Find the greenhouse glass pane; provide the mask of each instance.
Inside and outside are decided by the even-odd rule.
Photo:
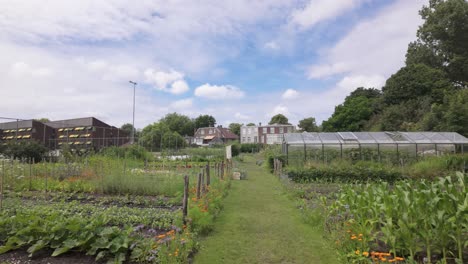
[[[406,137],[402,134],[399,132],[385,132],[391,139],[397,143],[402,144],[409,143],[413,143],[410,139]]]
[[[340,139],[338,135],[336,133],[332,133],[326,132],[328,133],[319,133],[320,139],[321,139],[323,143],[327,143],[338,144],[343,143]]]
[[[442,144],[447,143],[449,144],[453,142],[446,138],[438,132],[421,132],[421,134],[422,134],[428,138],[433,142],[431,143],[438,144]]]
[[[377,142],[377,143],[384,144],[392,144],[396,142],[385,132],[369,132],[369,135],[373,137]]]
[[[429,138],[425,137],[422,133],[418,132],[400,132],[401,136],[402,135],[411,141],[415,143],[432,143],[432,142]]]
[[[453,143],[466,144],[468,143],[468,139],[465,137],[457,133],[453,132],[439,132],[441,135],[448,139]]]
[[[322,144],[322,141],[320,140],[319,133],[303,133],[302,135],[305,143],[308,144]]]
[[[377,143],[375,139],[371,136],[369,132],[354,132],[354,134],[356,137],[359,143],[364,144]]]
[[[290,145],[295,144],[302,144],[303,146],[304,142],[302,136],[300,133],[287,133],[289,134],[284,134],[284,138],[286,143]]]

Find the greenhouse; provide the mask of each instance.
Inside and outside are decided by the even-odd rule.
[[[468,147],[468,138],[465,137],[455,132],[329,132],[317,133],[306,132],[302,133],[294,133],[284,134],[282,149],[283,153],[286,157],[288,164],[300,163],[298,165],[310,160],[327,162],[336,159],[345,159],[354,161],[361,160],[365,160],[403,164],[425,156],[429,156],[460,153],[461,154],[467,153]]]

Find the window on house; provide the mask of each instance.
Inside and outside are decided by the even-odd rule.
[[[249,137],[248,136],[247,142],[251,143],[249,142],[251,142],[251,138]]]
[[[203,131],[202,129],[200,132],[201,135],[204,135],[205,133],[204,129]]]
[[[246,142],[246,138],[244,137],[242,137],[242,142]]]
[[[284,133],[283,127],[280,127],[279,130],[280,135],[281,134]]]
[[[269,132],[267,130],[269,129],[265,127],[263,129],[263,134],[267,134]]]
[[[254,143],[257,143],[258,139],[256,135],[254,138]]]
[[[272,127],[270,127],[270,134],[273,134],[274,132],[274,128]]]
[[[242,134],[246,134],[246,129],[244,129],[246,128],[242,129]]]
[[[213,130],[211,128],[209,131],[209,134],[213,134]]]

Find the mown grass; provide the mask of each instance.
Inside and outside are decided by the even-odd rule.
[[[215,223],[214,232],[201,242],[200,252],[195,256],[194,263],[338,263],[334,252],[326,248],[326,243],[322,236],[320,229],[304,223],[300,211],[296,209],[293,201],[288,198],[279,180],[269,173],[262,167],[256,166],[253,156],[245,156],[245,162],[240,164],[241,169],[247,171],[248,177],[246,181],[234,181],[229,196],[225,199],[224,210]]]

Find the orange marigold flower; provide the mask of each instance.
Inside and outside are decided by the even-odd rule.
[[[357,255],[361,254],[360,253],[360,250],[356,250],[355,253]]]
[[[351,235],[351,240],[355,240],[357,238],[354,234],[352,237]]]
[[[362,254],[363,256],[368,257],[369,256],[369,252],[364,251]]]

